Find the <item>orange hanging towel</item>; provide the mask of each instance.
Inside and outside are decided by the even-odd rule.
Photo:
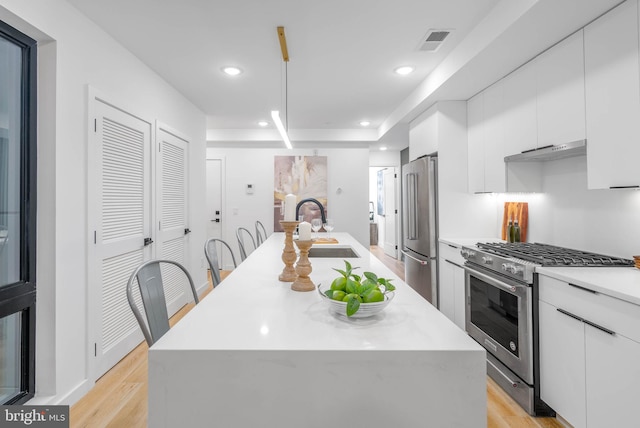
[[[528,218],[528,202],[505,202],[504,209],[504,213],[502,225],[502,234],[501,238],[506,241],[508,241],[508,225],[510,217],[515,222],[517,218],[520,229],[520,237],[521,242],[527,242]]]

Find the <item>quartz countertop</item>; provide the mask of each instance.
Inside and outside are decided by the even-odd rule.
[[[364,247],[346,233],[332,234],[340,243],[317,245],[331,247],[350,246],[359,254],[359,258],[348,259],[361,275],[365,271],[371,271],[382,277],[393,279],[396,290],[394,299],[382,312],[371,318],[349,319],[330,313],[325,302],[317,291],[297,292],[290,289],[290,284],[278,281],[278,276],[284,266],[281,258],[285,234],[276,233],[260,246],[197,306],[152,347],[153,351],[186,349],[339,350],[362,350],[367,349],[392,350],[480,350],[479,345],[393,273]],[[327,287],[338,274],[332,268],[344,268],[343,259],[325,258],[310,258],[312,266],[311,279]]]

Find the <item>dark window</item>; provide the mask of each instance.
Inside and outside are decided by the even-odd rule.
[[[35,322],[36,186],[36,42],[0,21],[0,404],[22,404],[33,396],[35,388]]]

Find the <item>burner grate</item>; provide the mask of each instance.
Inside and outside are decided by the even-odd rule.
[[[477,247],[492,253],[503,256],[517,258],[544,266],[596,266],[600,267],[605,266],[633,266],[634,262],[631,260],[571,249],[546,244],[536,243],[478,243]]]

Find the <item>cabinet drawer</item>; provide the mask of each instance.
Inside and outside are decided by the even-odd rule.
[[[599,293],[595,293],[572,285],[566,282],[539,274],[539,296],[540,300],[612,331],[640,343],[640,306]]]
[[[453,246],[449,244],[445,243],[439,243],[439,256],[441,259],[448,260],[459,265],[460,266],[464,266],[464,258],[460,255],[461,247]]]

